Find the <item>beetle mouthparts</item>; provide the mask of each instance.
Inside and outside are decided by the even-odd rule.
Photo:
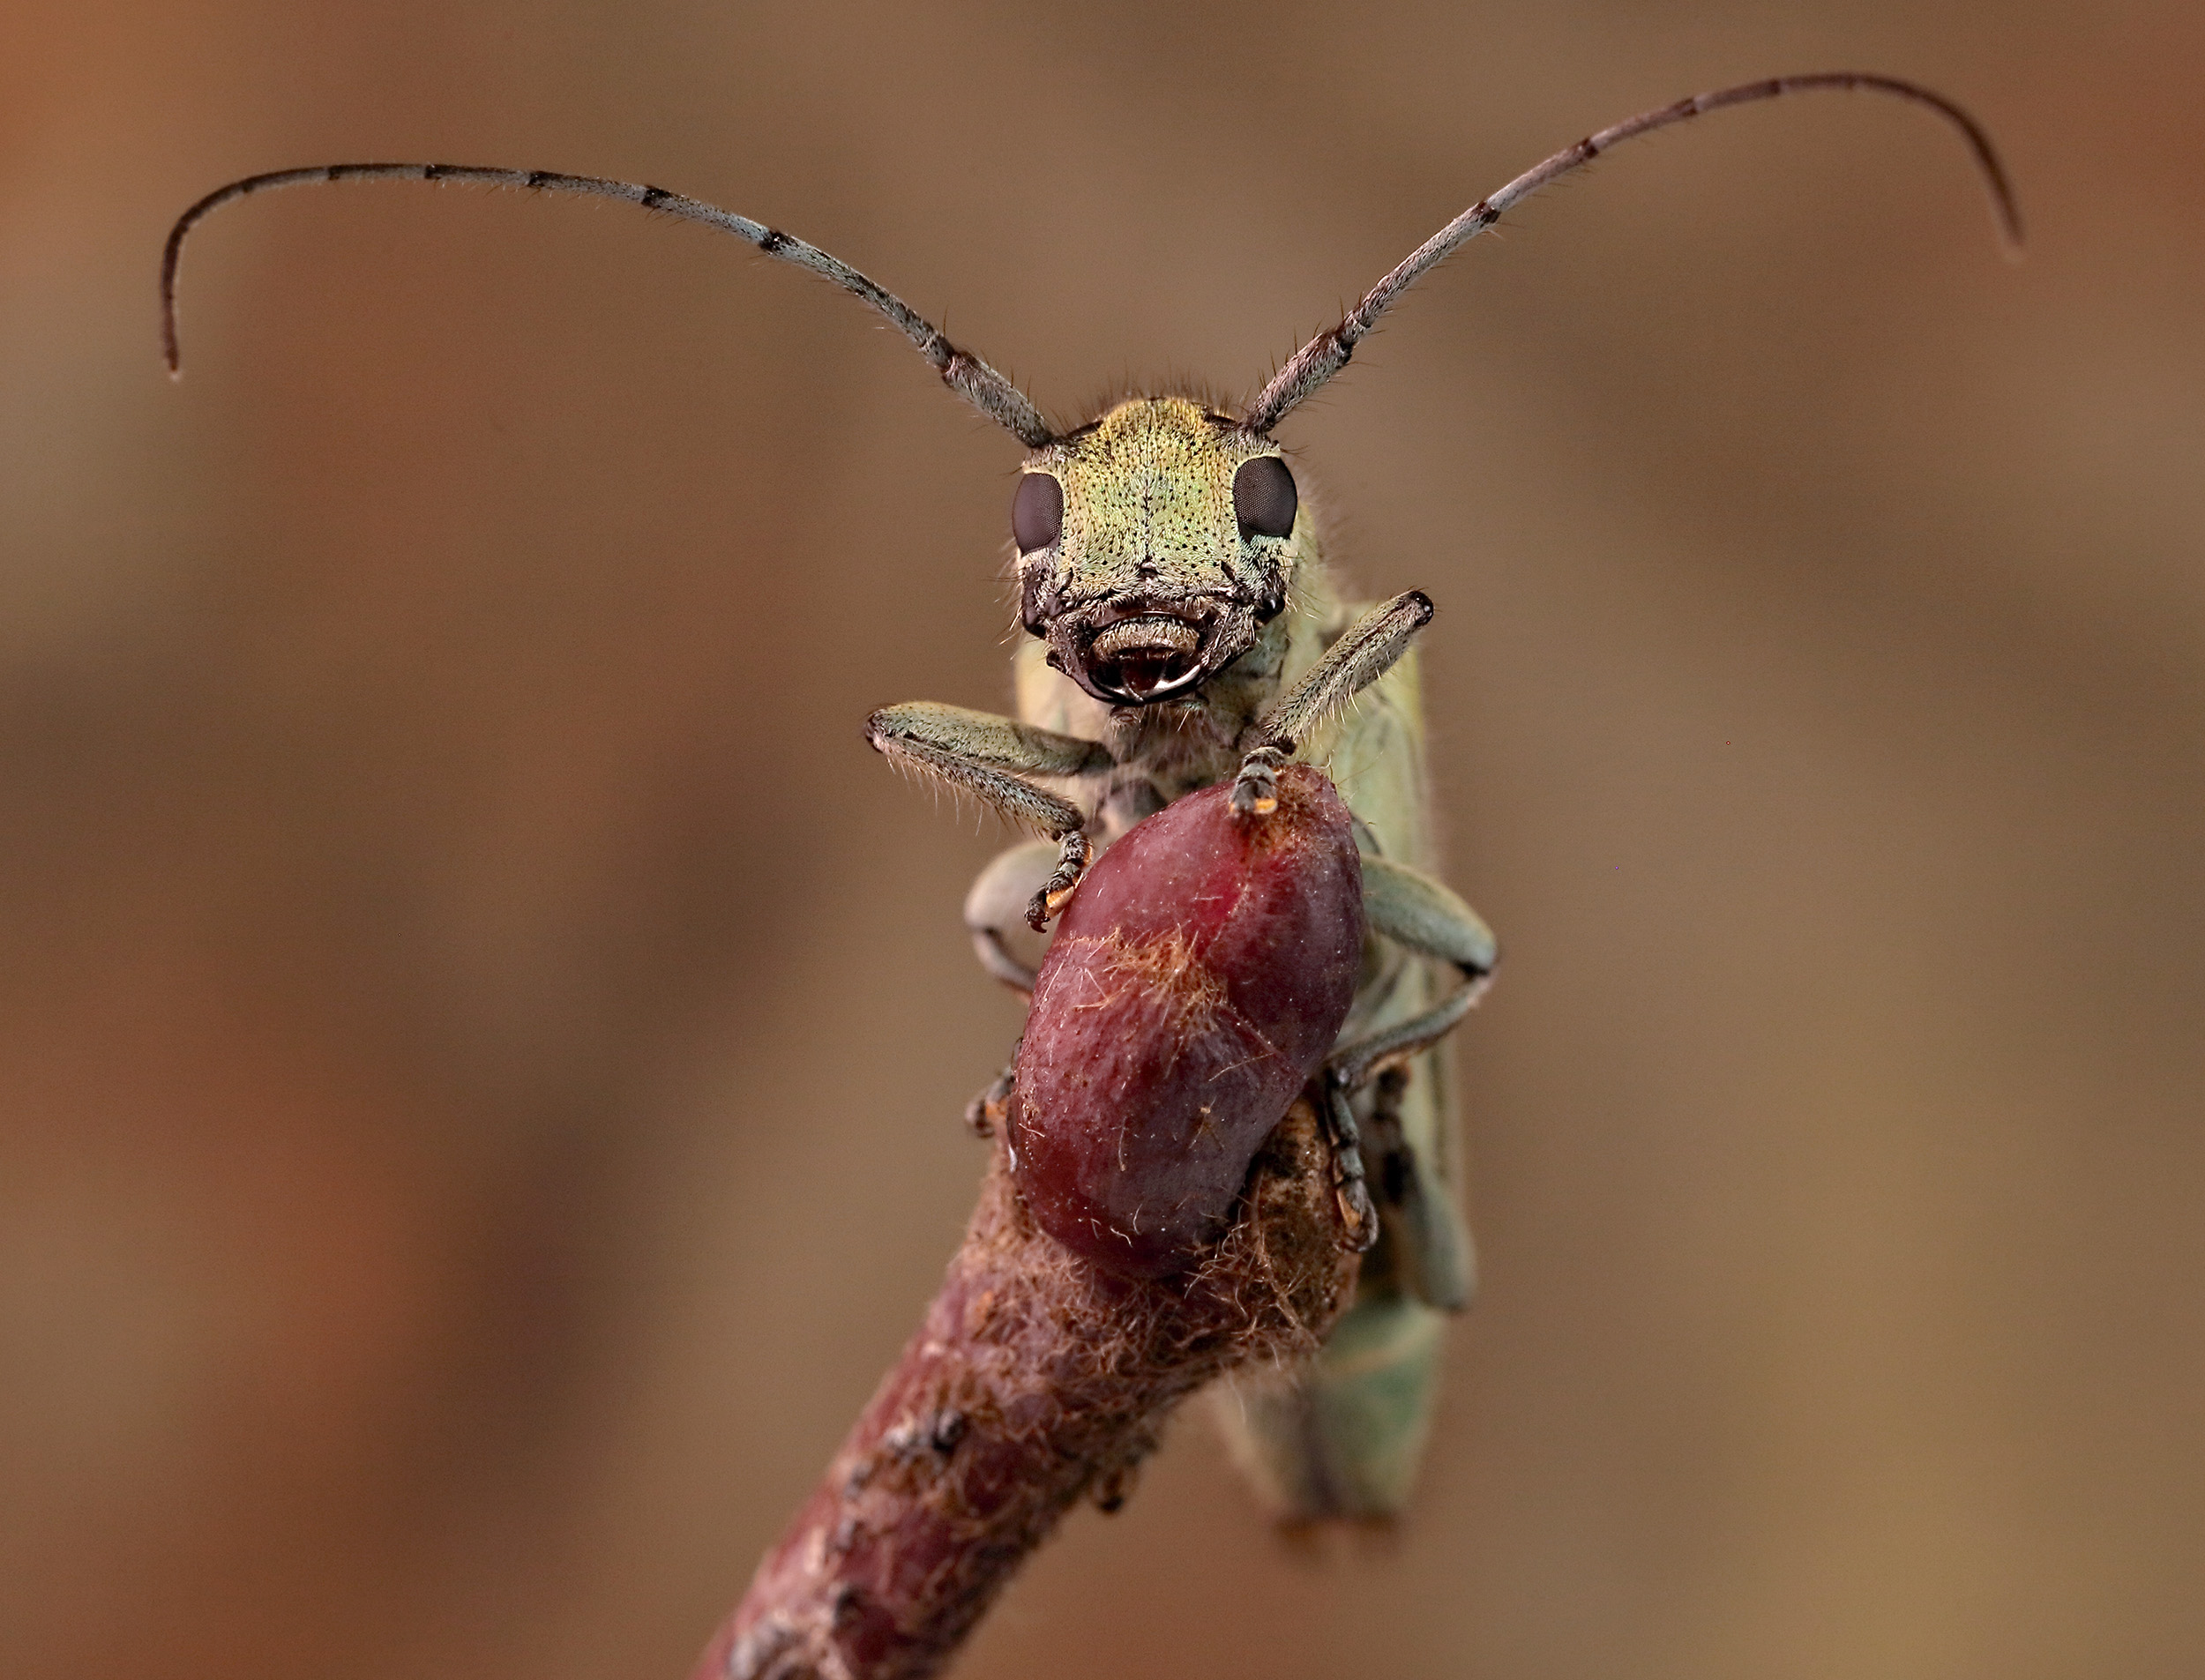
[[[1195,626],[1175,616],[1155,614],[1122,620],[1102,631],[1089,646],[1087,665],[1096,687],[1138,704],[1162,698],[1193,683],[1202,675],[1201,633]]]

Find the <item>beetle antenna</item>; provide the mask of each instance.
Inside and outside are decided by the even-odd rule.
[[[1257,434],[1267,434],[1287,413],[1316,392],[1348,362],[1357,344],[1409,286],[1526,198],[1586,165],[1619,143],[1714,110],[1802,92],[1833,89],[1880,92],[1928,108],[1959,129],[1985,180],[1995,224],[2008,252],[2017,251],[2023,239],[2020,212],[2008,177],[1984,130],[1961,107],[1932,90],[1904,80],[1869,73],[1836,71],[1775,78],[1697,95],[1637,116],[1591,135],[1549,158],[1457,216],[1379,281],[1338,325],[1308,341],[1283,365],[1243,413],[1242,424]]]
[[[173,227],[165,246],[160,286],[164,355],[172,377],[181,377],[175,289],[185,238],[201,220],[224,205],[268,190],[357,179],[404,179],[489,185],[618,200],[732,235],[766,255],[807,270],[868,303],[909,339],[946,384],[980,411],[1033,448],[1050,443],[1055,436],[1030,401],[1007,377],[978,357],[957,347],[909,306],[860,272],[805,241],[714,205],[654,186],[554,172],[426,163],[341,163],[265,173],[240,179],[212,192],[188,209]]]

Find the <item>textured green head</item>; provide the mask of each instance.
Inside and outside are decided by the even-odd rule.
[[[1049,661],[1097,700],[1132,706],[1188,693],[1253,646],[1259,627],[1284,609],[1297,565],[1298,497],[1290,474],[1274,442],[1182,398],[1131,399],[1028,457],[1013,504],[1023,624],[1049,645]]]

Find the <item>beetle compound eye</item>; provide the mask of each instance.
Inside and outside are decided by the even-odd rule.
[[[1058,481],[1051,474],[1038,472],[1024,474],[1014,495],[1012,514],[1013,531],[1017,548],[1022,555],[1043,549],[1056,542],[1061,532],[1063,518],[1063,493]]]
[[[1292,531],[1298,504],[1297,486],[1284,461],[1274,455],[1251,458],[1237,469],[1233,482],[1233,501],[1243,540],[1257,536],[1286,537]]]

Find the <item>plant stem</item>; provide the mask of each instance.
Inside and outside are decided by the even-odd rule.
[[[1250,1360],[1296,1361],[1313,1352],[1349,1295],[1356,1264],[1345,1249],[1331,1156],[1307,1099],[1297,1100],[1255,1159],[1233,1221],[1186,1272],[1160,1281],[1119,1277],[1077,1256],[1036,1228],[1013,1187],[1001,1135],[964,1239],[923,1323],[698,1665],[694,1680],[910,1680],[938,1673],[1018,1565],[1083,1496],[1115,1511],[1172,1407],[1211,1379]]]

